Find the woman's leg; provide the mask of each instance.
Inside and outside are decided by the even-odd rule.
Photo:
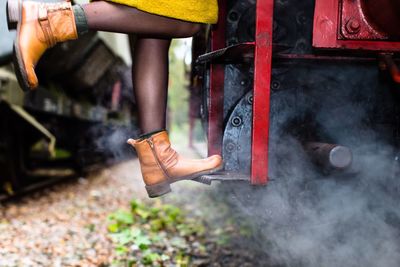
[[[104,1],[96,1],[83,6],[88,23],[89,28],[93,30],[97,30],[124,33],[132,33],[151,38],[177,38],[190,37],[200,30],[200,24],[183,21],[151,14],[131,7]]]
[[[132,77],[139,117],[139,125],[142,133],[148,133],[165,128],[167,98],[168,78],[168,53],[171,39],[154,39],[141,37],[137,37],[135,41],[132,56]],[[131,36],[131,46],[133,45]]]
[[[188,37],[192,36],[201,28],[200,24],[192,23],[151,14],[134,8],[104,1],[98,1],[83,6],[87,20],[89,28],[93,30],[98,30],[134,34],[138,36],[136,40],[132,55],[133,69],[133,81],[136,99],[138,104],[139,120],[140,127],[143,133],[148,133],[165,128],[166,107],[168,79],[168,52],[171,38]],[[131,46],[133,45],[131,36]]]
[[[82,7],[78,6],[71,7],[70,2],[49,3],[45,4],[40,2],[24,1],[21,6],[17,1],[13,0],[8,2],[8,23],[11,27],[15,26],[16,20],[18,20],[19,28],[17,32],[15,57],[18,62],[17,71],[19,81],[22,88],[27,89],[35,89],[38,85],[38,80],[35,73],[34,68],[42,55],[48,48],[59,42],[76,39],[80,35],[85,33],[89,29],[134,34],[149,38],[160,39],[166,39],[186,37],[191,36],[201,28],[200,24],[183,21],[142,12],[135,8],[103,1],[93,2]]]

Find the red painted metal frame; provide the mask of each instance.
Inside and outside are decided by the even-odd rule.
[[[341,28],[340,17],[340,0],[316,0],[314,19],[313,42],[313,47],[324,49],[346,49],[353,50],[376,51],[383,51],[400,52],[400,42],[381,41],[361,40],[339,40],[340,26]]]
[[[268,181],[268,165],[269,159],[268,155],[269,141],[269,125],[270,103],[270,90],[271,78],[272,58],[273,16],[274,0],[258,0],[256,5],[256,33],[255,40],[254,77],[253,102],[253,121],[252,136],[251,181],[252,185],[265,185]]]
[[[224,75],[225,69],[224,65],[214,64],[210,64],[210,92],[209,99],[210,99],[208,111],[208,154],[213,155],[217,154],[222,155],[223,120],[223,108],[224,86]],[[227,0],[218,0],[219,8],[219,19],[218,24],[214,25],[211,34],[211,52],[225,47],[225,40]]]

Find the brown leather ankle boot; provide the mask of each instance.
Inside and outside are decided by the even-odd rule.
[[[203,175],[215,172],[222,168],[222,160],[220,156],[216,155],[203,159],[186,159],[180,156],[171,146],[167,131],[163,131],[153,135],[149,138],[136,140],[130,139],[128,141],[136,150],[139,158],[142,174],[148,194],[151,198],[160,196],[170,192],[171,191],[170,184],[182,180],[193,180],[202,183],[210,184],[210,182],[198,178]]]
[[[51,3],[44,3],[29,1],[13,0],[7,2],[7,16],[9,28],[13,28],[17,23],[17,36],[14,45],[14,61],[17,78],[23,90],[34,89],[38,86],[38,80],[34,71],[35,66],[44,52],[57,43],[78,38],[75,22],[75,18],[72,9],[71,3],[67,2]]]

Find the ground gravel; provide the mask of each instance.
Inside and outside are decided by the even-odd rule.
[[[4,204],[0,208],[0,266],[24,266],[108,266],[116,257],[112,243],[107,233],[107,217],[110,213],[122,208],[128,209],[130,200],[136,199],[150,203],[158,200],[150,200],[146,194],[140,172],[140,167],[138,159],[122,163],[94,172],[87,176],[40,191],[16,201]],[[186,181],[173,185],[173,193],[163,198],[163,202],[178,205],[190,216],[202,216],[204,209],[204,197],[208,202],[207,195],[213,187],[203,186],[196,183]],[[209,259],[205,259],[198,264],[210,263]]]
[[[19,201],[5,204],[1,209],[2,215],[0,223],[0,266],[99,266],[111,262],[114,256],[111,242],[107,236],[107,215],[119,208],[128,207],[130,198],[146,199],[138,169],[138,163],[136,159],[92,174],[86,178],[81,178],[66,184],[58,185],[34,194]]]
[[[136,199],[150,204],[158,199],[149,199],[146,194],[140,172],[139,160],[135,159],[94,172],[87,176],[34,193],[17,201],[4,204],[0,207],[0,267],[61,266],[108,266],[118,257],[115,253],[107,231],[107,216],[119,209],[129,209],[130,199]],[[162,202],[179,206],[189,216],[204,218],[206,226],[210,232],[221,231],[217,222],[227,220],[219,213],[220,209],[212,197],[218,189],[218,185],[206,186],[188,181],[184,181],[173,185],[173,193],[162,198]],[[194,266],[259,266],[253,262],[256,257],[236,244],[233,249],[226,246],[218,246],[218,234],[210,235],[210,240],[203,244],[207,249],[207,255],[196,259],[192,262]]]

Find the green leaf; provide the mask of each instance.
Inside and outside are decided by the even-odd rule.
[[[152,217],[158,217],[160,213],[161,209],[157,207],[154,207],[150,208],[150,213]]]
[[[164,262],[165,261],[166,261],[170,260],[170,256],[163,254],[162,253],[160,260]]]
[[[126,229],[119,233],[118,233],[111,234],[110,236],[113,240],[113,241],[120,245],[124,245],[129,243],[129,242],[133,241],[134,238],[133,238],[129,229]]]
[[[150,252],[145,254],[142,260],[142,263],[146,265],[152,265],[156,262],[161,260],[161,256],[159,254],[155,253],[152,253]]]
[[[115,233],[119,231],[119,227],[117,223],[112,223],[114,224],[109,224],[107,227],[108,231],[112,233]]]
[[[180,237],[173,237],[170,242],[172,243],[170,244],[176,248],[180,249],[184,249],[187,248],[187,244],[185,239]]]
[[[134,265],[138,262],[134,259],[130,259],[132,260],[129,260],[127,265],[129,266],[127,267],[132,267],[137,265]]]
[[[135,229],[131,229],[131,234],[133,238],[135,238],[142,235],[142,230],[141,230],[137,228],[133,228]]]
[[[137,200],[131,200],[130,204],[132,212],[135,212],[137,208],[138,209],[141,205],[140,202]]]
[[[189,256],[182,254],[184,253],[179,253],[175,258],[176,266],[182,267],[186,267],[189,266],[190,258]]]
[[[133,216],[130,212],[122,210],[119,210],[112,214],[111,213],[111,218],[119,223],[129,225],[133,224],[134,220]]]
[[[148,236],[142,235],[140,235],[135,238],[134,243],[143,251],[148,249],[151,244],[151,242]]]
[[[139,246],[139,249],[142,251],[144,251],[148,249],[150,247],[146,244],[141,243]]]
[[[178,207],[171,205],[165,205],[164,208],[164,210],[167,216],[173,221],[177,221],[178,219],[181,215],[181,211]]]
[[[126,254],[129,250],[127,247],[123,246],[117,246],[115,249],[116,254],[120,256]]]
[[[147,211],[143,209],[137,209],[136,212],[136,214],[140,216],[141,218],[145,220],[150,216],[150,212]]]
[[[157,232],[164,228],[165,224],[163,220],[159,218],[160,219],[154,219],[149,222],[150,224],[151,229],[153,232]]]

